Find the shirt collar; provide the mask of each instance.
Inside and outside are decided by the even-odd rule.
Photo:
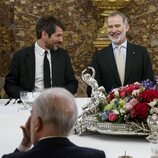
[[[44,53],[46,50],[39,46],[38,42],[36,40],[35,44],[35,48],[37,51],[41,56],[45,54]],[[49,54],[50,52],[49,48],[48,50],[47,50]]]
[[[46,139],[59,137],[66,138],[66,136],[45,136],[47,137],[43,137],[39,139],[39,141],[42,140]]]
[[[116,45],[116,44],[112,42],[112,45],[113,49],[120,47],[128,48],[127,47],[127,39],[125,42],[120,45]]]

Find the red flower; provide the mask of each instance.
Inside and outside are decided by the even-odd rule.
[[[140,102],[136,104],[130,112],[130,114],[131,118],[135,118],[140,119],[142,120],[147,118],[149,110],[150,110],[150,106],[146,103],[140,103]]]
[[[158,98],[158,91],[153,89],[149,89],[145,91],[144,91],[140,94],[139,95],[139,99],[143,101],[143,102],[147,102],[148,103],[152,101],[156,98]]]
[[[115,98],[113,90],[112,92],[110,92],[108,96],[106,98],[109,103],[112,99],[114,99]]]
[[[124,90],[126,94],[126,95],[130,94],[135,90],[140,88],[140,85],[135,83],[133,84],[131,84],[125,87]]]

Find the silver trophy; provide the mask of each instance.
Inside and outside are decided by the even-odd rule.
[[[105,98],[106,91],[105,93],[105,88],[102,86],[99,87],[98,83],[95,79],[95,70],[94,68],[89,66],[88,69],[90,69],[92,71],[92,75],[88,73],[86,73],[87,69],[83,70],[82,73],[82,78],[85,83],[88,83],[86,84],[92,88],[90,89],[92,89],[90,102],[84,106],[83,107],[82,109],[84,110],[82,115],[80,116],[85,115],[92,114],[96,112],[96,108],[97,108],[101,99],[104,99],[105,101],[106,96]]]
[[[87,67],[92,71],[92,75],[88,73],[87,74],[87,69],[83,70],[82,73],[82,78],[85,83],[87,83],[87,85],[91,87],[92,91],[90,101],[85,105],[82,108],[83,111],[81,115],[79,116],[75,126],[75,132],[80,135],[81,134],[86,131],[89,126],[94,126],[97,120],[93,117],[93,114],[95,114],[99,105],[99,104],[101,101],[106,103],[106,98],[105,96],[106,92],[104,87],[102,86],[99,87],[98,83],[95,79],[95,69],[92,67]]]

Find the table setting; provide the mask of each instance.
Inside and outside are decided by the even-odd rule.
[[[150,144],[144,137],[145,136],[125,136],[111,135],[99,134],[92,132],[86,133],[80,136],[72,132],[72,133],[69,137],[70,140],[76,144],[76,145],[89,147],[104,150],[107,158],[117,158],[122,155],[123,157],[125,154],[125,150],[126,152],[126,156],[133,156],[133,158],[138,158],[142,157],[145,158],[149,158],[151,153]],[[31,108],[23,110],[19,110],[19,108],[23,107],[23,103],[17,103],[17,101],[14,105],[15,99],[12,99],[9,104],[5,106],[5,103],[9,100],[7,99],[0,99],[0,124],[1,128],[0,133],[0,157],[4,154],[8,153],[13,152],[20,142],[22,137],[22,132],[20,128],[20,125],[24,125],[28,117],[29,117]],[[76,100],[79,116],[82,112],[82,106],[90,101],[90,98],[76,98]]]
[[[114,95],[118,95],[119,89],[111,94],[109,101],[105,103],[105,96],[109,95],[104,93],[104,87],[98,87],[97,83],[93,77],[90,82],[93,87],[92,92],[91,98],[77,98],[76,96],[76,100],[78,111],[78,118],[71,135],[70,134],[69,139],[77,145],[87,147],[99,149],[104,151],[107,158],[157,158],[158,153],[157,149],[158,139],[158,124],[157,109],[150,108],[151,112],[149,116],[143,124],[138,124],[135,122],[137,124],[129,124],[123,120],[131,119],[129,113],[125,112],[121,115],[110,117],[105,117],[102,113],[106,112],[110,113],[113,109],[111,109],[111,105],[106,106],[110,101],[116,98],[121,99],[119,97]],[[1,128],[0,133],[0,157],[4,154],[8,153],[13,152],[20,142],[22,137],[22,132],[19,125],[24,125],[28,117],[29,117],[32,104],[36,97],[38,97],[41,93],[38,92],[34,94],[33,92],[21,92],[20,99],[0,99],[0,124]],[[98,115],[98,106],[103,106],[104,111],[100,110],[101,114],[102,115]],[[82,78],[88,82],[91,76],[87,75],[88,76],[82,76]],[[132,90],[140,90],[141,86],[136,84],[131,86],[137,86],[140,88],[135,88]],[[152,101],[153,106],[157,105],[157,100]],[[85,71],[81,74],[85,75]],[[123,109],[119,108],[122,110],[119,110],[123,112]],[[119,117],[121,116],[121,120]],[[123,105],[120,106],[123,107]]]

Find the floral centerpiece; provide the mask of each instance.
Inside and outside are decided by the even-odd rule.
[[[139,123],[144,122],[146,125],[146,121],[149,114],[153,113],[153,109],[157,107],[158,107],[158,91],[154,88],[156,88],[152,81],[147,80],[140,83],[136,82],[132,84],[127,85],[127,86],[114,89],[105,97],[106,102],[100,101],[100,105],[98,106],[97,117],[101,122],[108,122],[119,123],[134,122]]]
[[[113,89],[109,94],[106,94],[103,86],[99,87],[96,80],[94,79],[95,71],[92,67],[87,67],[92,70],[93,74],[91,75],[84,72],[88,69],[83,71],[82,75],[82,79],[92,88],[92,92],[90,100],[87,104],[82,107],[83,111],[80,116],[79,116],[74,128],[75,133],[80,135],[87,131],[92,131],[101,133],[106,134],[133,135],[149,135],[150,139],[158,141],[158,95],[157,84],[155,85],[152,81],[148,80],[140,82],[136,82],[125,86]],[[150,134],[156,132],[156,134]]]

